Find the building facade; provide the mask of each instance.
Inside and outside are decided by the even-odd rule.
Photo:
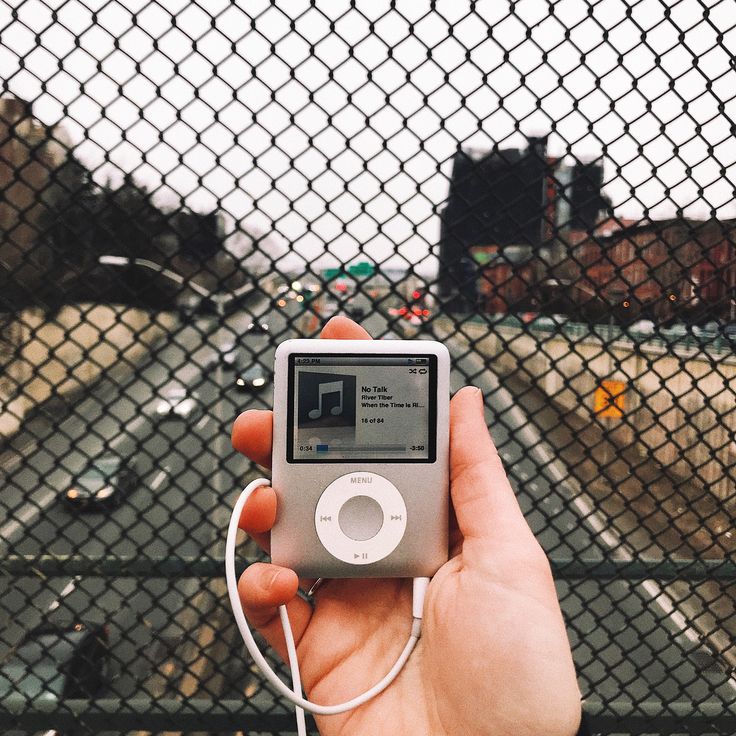
[[[623,317],[644,317],[662,321],[673,319],[735,319],[736,279],[736,222],[712,219],[703,221],[682,218],[660,221],[645,221],[606,231],[601,228],[574,246],[565,269],[571,281],[576,281]]]
[[[46,208],[44,193],[49,186],[53,172],[59,168],[66,158],[68,142],[64,131],[58,126],[49,128],[34,118],[30,103],[13,96],[0,97],[0,273],[4,274],[0,287],[5,297],[10,298],[13,289],[20,288],[30,293],[42,282],[47,265],[51,258],[48,248],[39,242],[42,228],[41,221]]]
[[[571,165],[563,159],[547,156],[547,137],[531,137],[525,150],[514,148],[487,151],[459,150],[454,157],[448,199],[441,213],[439,291],[448,308],[469,308],[478,301],[477,270],[471,250],[490,246],[502,250],[509,246],[528,246],[536,255],[544,252],[546,261],[560,261],[565,255],[560,236],[576,227],[592,228],[609,205],[602,194],[603,170],[601,164],[576,161]]]

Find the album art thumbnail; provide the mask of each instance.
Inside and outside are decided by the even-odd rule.
[[[320,373],[301,371],[298,375],[298,408],[297,427],[305,429],[335,427],[356,427],[356,376],[333,373]]]

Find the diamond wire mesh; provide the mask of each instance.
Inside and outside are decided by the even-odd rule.
[[[241,653],[220,578],[223,530],[233,492],[258,471],[229,447],[229,426],[241,410],[270,407],[273,349],[287,336],[314,336],[332,313],[349,313],[377,337],[435,337],[453,354],[453,390],[471,382],[484,390],[491,429],[529,522],[551,559],[592,726],[611,732],[734,733],[733,501],[736,476],[736,267],[733,188],[734,28],[728,2],[641,2],[373,3],[118,2],[29,0],[0,5],[0,225],[3,487],[0,504],[5,594],[0,604],[3,730],[72,729],[76,732],[235,730],[285,732],[293,728],[283,705]],[[40,640],[59,654],[52,660],[38,656]]]

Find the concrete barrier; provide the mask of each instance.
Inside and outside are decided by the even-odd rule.
[[[705,347],[682,345],[664,345],[657,341],[637,343],[622,339],[610,341],[590,333],[571,336],[565,332],[527,332],[521,328],[466,320],[459,327],[447,319],[433,322],[438,332],[468,339],[498,375],[512,375],[541,390],[565,410],[572,411],[587,419],[606,423],[610,440],[621,445],[635,444],[642,455],[671,468],[678,475],[691,479],[694,487],[708,490],[724,501],[736,502],[736,355],[732,352],[711,352]],[[595,394],[603,380],[621,381],[625,386],[622,418],[600,418],[594,411]]]
[[[79,304],[63,307],[53,321],[46,320],[41,310],[30,309],[22,312],[18,318],[4,325],[0,350],[2,377],[0,384],[0,437],[6,439],[16,432],[29,411],[54,397],[68,398],[78,391],[84,391],[106,371],[120,377],[131,372],[145,359],[150,347],[173,327],[177,319],[169,313],[157,313],[155,319],[146,311],[119,306],[104,306],[92,304]]]

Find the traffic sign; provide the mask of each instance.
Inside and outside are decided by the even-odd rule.
[[[373,275],[375,271],[374,265],[368,262],[359,262],[348,266],[348,270],[349,274],[356,277],[368,277]]]
[[[625,395],[626,385],[624,381],[610,380],[603,380],[600,386],[596,388],[594,400],[594,412],[596,416],[603,417],[622,418],[625,412]]]

